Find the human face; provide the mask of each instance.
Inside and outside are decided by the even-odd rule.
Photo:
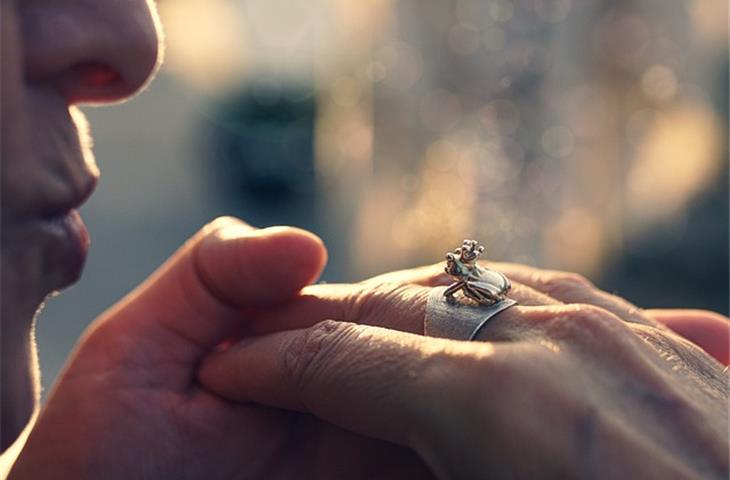
[[[158,31],[156,18],[149,0],[0,0],[1,34],[1,160],[0,164],[2,288],[2,442],[4,450],[10,432],[24,424],[36,396],[31,365],[33,357],[31,338],[33,316],[48,294],[72,284],[81,273],[88,246],[88,235],[76,210],[91,194],[97,182],[98,172],[91,152],[84,117],[76,107],[80,104],[102,104],[125,100],[144,87],[158,65]]]

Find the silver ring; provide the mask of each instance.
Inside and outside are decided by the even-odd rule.
[[[432,289],[427,302],[424,323],[424,334],[433,337],[472,341],[476,339],[482,328],[493,318],[500,313],[518,304],[515,300],[507,298],[498,301],[490,305],[480,305],[473,302],[456,302],[448,300],[444,295],[446,287],[437,287]]]
[[[518,303],[506,296],[511,288],[511,283],[505,275],[499,272],[482,267],[477,264],[478,259],[485,249],[474,240],[464,240],[462,246],[447,254],[445,272],[452,277],[453,283],[446,288],[434,288],[427,302],[424,326],[424,333],[429,336],[472,341],[476,339],[480,331],[488,321],[498,314]]]
[[[484,247],[474,240],[464,240],[462,246],[447,254],[445,271],[454,281],[443,294],[450,300],[455,300],[454,295],[459,292],[468,299],[481,305],[492,305],[505,299],[507,293],[511,288],[511,283],[507,277],[500,272],[479,266],[476,261],[484,251]]]

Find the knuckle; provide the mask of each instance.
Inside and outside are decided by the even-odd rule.
[[[345,298],[344,305],[344,318],[349,319],[355,319],[358,321],[363,321],[372,309],[372,299],[374,288],[366,285],[364,288],[356,289]]]
[[[601,333],[606,333],[614,330],[619,326],[623,326],[623,322],[620,318],[606,310],[598,306],[587,304],[576,304],[576,313],[574,317],[575,321],[589,329]]]
[[[573,304],[563,308],[547,322],[547,329],[550,336],[565,339],[577,340],[593,338],[602,338],[606,339],[614,337],[618,333],[622,333],[628,329],[623,321],[617,316],[598,306],[586,304]]]
[[[205,238],[218,235],[221,230],[227,227],[238,226],[245,226],[246,224],[241,220],[235,217],[229,216],[219,216],[202,227],[196,237]]]
[[[313,379],[320,378],[332,363],[338,363],[334,359],[349,336],[354,333],[354,324],[330,320],[325,320],[305,330],[284,347],[284,369],[287,376],[301,392]]]
[[[411,318],[423,318],[425,314],[425,308],[428,290],[400,283],[384,283],[376,285],[362,284],[362,288],[356,290],[345,300],[345,318],[373,325],[386,325],[392,328],[409,330],[410,325],[402,324]]]
[[[244,223],[241,220],[235,217],[231,216],[219,216],[207,224],[204,228],[206,230],[214,230],[223,227],[231,225],[240,225]]]
[[[569,272],[555,272],[542,277],[538,279],[539,283],[543,285],[543,290],[549,295],[555,297],[563,297],[573,295],[582,291],[594,288],[593,284],[584,276],[580,274]]]

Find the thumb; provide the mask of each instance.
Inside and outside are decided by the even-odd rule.
[[[258,230],[236,219],[226,217],[217,220],[205,227],[184,245],[152,276],[105,315],[99,323],[100,328],[108,328],[134,342],[152,343],[153,348],[174,346],[177,354],[182,351],[186,360],[196,359],[225,339],[240,321],[247,309],[289,299],[320,274],[326,260],[326,251],[320,239],[304,230],[284,227],[276,227]]]

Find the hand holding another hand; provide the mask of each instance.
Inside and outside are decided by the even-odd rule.
[[[521,303],[495,317],[481,332],[482,343],[429,338],[422,335],[426,301],[433,286],[449,281],[434,267],[392,273],[355,285],[316,285],[300,290],[319,275],[327,254],[318,238],[289,227],[257,230],[233,219],[221,219],[205,228],[177,252],[157,273],[95,322],[82,340],[51,394],[10,478],[364,478],[603,477],[722,477],[727,470],[727,387],[722,366],[693,344],[662,326],[667,323],[726,362],[727,319],[706,312],[642,311],[619,298],[602,292],[577,276],[508,264],[495,265],[513,280],[511,295]],[[226,349],[219,349],[234,335],[244,339]]]
[[[192,238],[154,275],[96,321],[81,340],[48,399],[9,478],[14,479],[184,479],[313,478],[324,479],[359,478],[432,478],[416,455],[408,449],[355,434],[307,415],[250,404],[234,404],[198,387],[195,371],[206,356],[249,318],[292,299],[302,287],[316,279],[324,265],[326,253],[319,238],[291,227],[257,230],[235,219],[217,220]]]
[[[434,267],[393,273],[355,285],[319,285],[306,288],[299,299],[284,307],[262,313],[248,328],[244,340],[206,360],[199,375],[201,384],[226,398],[308,413],[347,430],[408,447],[418,454],[438,478],[727,478],[728,468],[727,408],[728,392],[726,369],[702,349],[669,330],[666,323],[701,344],[718,359],[727,363],[728,322],[724,317],[707,312],[643,311],[616,296],[601,291],[577,275],[541,270],[514,264],[495,264],[514,282],[510,296],[521,303],[492,319],[480,333],[481,343],[422,337],[426,302],[431,287],[449,281]]]

